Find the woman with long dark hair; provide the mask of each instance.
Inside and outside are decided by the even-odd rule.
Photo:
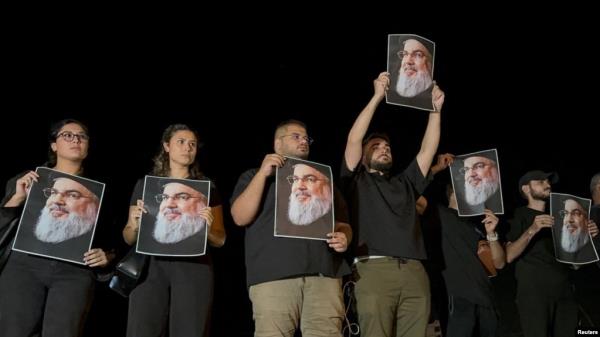
[[[210,254],[197,257],[180,257],[150,256],[146,278],[130,293],[127,336],[163,336],[168,325],[170,336],[204,336],[208,334],[208,323],[213,291],[213,275]],[[159,153],[154,159],[154,167],[152,175],[156,176],[185,179],[207,180],[199,169],[196,160],[198,145],[198,137],[195,131],[182,124],[175,124],[168,127],[163,133]],[[223,246],[225,239],[222,206],[214,187],[211,183],[210,205],[198,213],[208,224],[208,241],[210,245],[217,247]],[[123,237],[130,246],[136,243],[141,216],[145,211],[142,198],[144,179],[140,179],[137,183],[131,199],[128,223],[123,230]]]
[[[0,274],[0,337],[20,337],[40,334],[45,337],[75,337],[81,335],[86,316],[92,301],[95,284],[94,268],[105,267],[114,256],[101,248],[92,248],[81,257],[86,266],[15,251],[11,252],[5,267]],[[50,131],[49,161],[43,166],[68,174],[84,176],[83,163],[88,155],[89,135],[87,127],[81,122],[71,119],[65,119],[53,125]],[[1,203],[3,217],[20,218],[25,202],[32,184],[40,178],[35,171],[29,171],[13,178],[8,182],[5,196]]]

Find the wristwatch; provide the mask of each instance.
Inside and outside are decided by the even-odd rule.
[[[493,234],[487,234],[486,236],[487,240],[491,242],[494,241],[498,241],[498,234],[495,232],[491,233]]]

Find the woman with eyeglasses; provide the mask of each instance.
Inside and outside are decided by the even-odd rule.
[[[81,336],[85,319],[93,298],[95,281],[114,256],[101,248],[93,248],[80,257],[86,266],[50,258],[32,255],[16,251],[11,251],[3,271],[0,265],[0,337],[17,337],[39,335],[46,337],[60,337]],[[84,176],[83,163],[88,155],[89,139],[87,126],[73,119],[65,119],[54,124],[50,129],[49,160],[43,166],[72,175]],[[21,217],[26,199],[33,183],[38,181],[39,176],[36,172],[30,171],[12,178],[8,183],[5,196],[1,203],[2,225]],[[68,197],[72,197],[76,192],[70,190],[69,195],[59,198],[65,202],[64,208],[69,212]],[[54,197],[59,191],[51,189],[43,193]]]
[[[195,257],[182,257],[152,256],[149,261],[146,278],[130,293],[127,336],[162,336],[168,327],[170,336],[208,336],[208,321],[213,291],[213,275],[211,259],[208,250],[206,255]],[[195,159],[198,147],[197,133],[184,124],[175,124],[168,127],[163,134],[158,155],[154,159],[153,176],[187,179],[208,180],[200,171]],[[224,230],[222,206],[213,184],[211,184],[210,205],[198,212],[208,227],[208,241],[211,246],[220,247],[224,244],[226,235]],[[142,200],[144,184],[144,178],[137,182],[132,196],[128,222],[123,230],[123,237],[130,246],[136,244],[142,213],[147,211]],[[161,203],[172,202],[179,208],[184,208],[184,203],[191,201],[181,197],[181,192],[172,195],[161,194],[160,199]]]

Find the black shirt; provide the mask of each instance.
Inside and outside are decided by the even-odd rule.
[[[260,206],[260,212],[253,223],[246,226],[245,245],[245,257],[247,273],[247,285],[250,286],[264,282],[309,275],[320,275],[337,278],[350,273],[349,267],[340,254],[329,248],[325,241],[306,239],[279,237],[274,237],[275,191],[275,177],[271,176],[267,179]],[[238,180],[231,199],[232,205],[239,195],[244,191],[259,169],[252,169],[243,173]],[[336,202],[334,213],[337,221],[347,222],[347,211]]]
[[[550,228],[544,228],[537,232],[533,237],[525,249],[516,261],[516,270],[515,275],[517,280],[518,292],[523,294],[532,293],[541,293],[555,297],[563,293],[569,282],[569,269],[568,265],[560,263],[555,259],[552,233]],[[510,225],[510,231],[508,235],[508,241],[515,242],[532,225],[535,217],[546,213],[524,206],[516,209],[513,218],[509,221]]]
[[[422,194],[429,182],[422,174],[415,158],[408,167],[401,173],[391,177],[374,173],[369,173],[360,163],[353,172],[349,170],[344,159],[341,171],[341,181],[343,190],[350,205],[351,213],[351,220],[357,245],[355,253],[358,256],[373,255],[399,257],[417,259],[425,259],[426,255],[420,227],[416,225],[416,199]]]
[[[443,206],[438,206],[438,209],[442,232],[442,247],[445,264],[445,268],[443,273],[447,289],[449,295],[458,296],[466,299],[473,303],[480,305],[489,307],[493,306],[492,298],[493,294],[491,283],[477,255],[478,241],[483,239],[481,229],[477,231],[478,221],[479,217],[459,217],[457,211]]]

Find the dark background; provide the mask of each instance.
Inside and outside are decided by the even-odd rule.
[[[92,177],[107,184],[107,216],[103,225],[113,233],[114,243],[121,243],[120,231],[126,222],[130,195],[136,180],[149,171],[164,128],[171,123],[187,123],[199,131],[203,145],[198,158],[206,174],[215,180],[224,202],[228,240],[222,249],[213,249],[216,278],[212,336],[250,336],[253,330],[243,262],[243,230],[235,227],[230,219],[228,201],[239,174],[249,168],[259,166],[264,156],[272,150],[272,137],[276,123],[289,118],[304,120],[314,141],[310,159],[339,169],[347,134],[355,118],[373,94],[372,82],[386,66],[387,33],[414,33],[436,41],[435,79],[446,94],[439,151],[459,154],[497,148],[501,167],[506,218],[521,201],[516,186],[519,177],[529,169],[556,170],[562,178],[554,191],[589,197],[589,180],[599,169],[597,157],[596,80],[597,67],[590,44],[597,39],[581,8],[576,13],[577,24],[557,16],[491,8],[467,17],[428,15],[430,8],[415,20],[406,19],[420,11],[407,4],[398,11],[385,6],[342,8],[333,11],[268,8],[236,9],[247,15],[242,21],[227,12],[193,11],[194,17],[184,17],[185,8],[159,15],[119,9],[111,13],[81,11],[78,15],[47,16],[39,12],[25,15],[4,31],[2,76],[3,158],[0,174],[0,181],[45,162],[49,123],[67,117],[77,118],[90,126],[91,150],[86,166]],[[427,112],[382,104],[374,117],[371,128],[391,134],[395,168],[403,168],[418,152],[427,119]],[[127,302],[101,285],[88,322],[87,336],[118,336],[124,333]],[[503,295],[503,335],[516,335],[518,327],[511,301],[511,267],[496,280]],[[596,266],[580,271],[588,285],[599,284]],[[590,285],[586,300],[597,304],[597,289]],[[361,15],[341,14],[351,8]],[[254,15],[258,10],[276,14]],[[588,313],[598,318],[598,308]]]

